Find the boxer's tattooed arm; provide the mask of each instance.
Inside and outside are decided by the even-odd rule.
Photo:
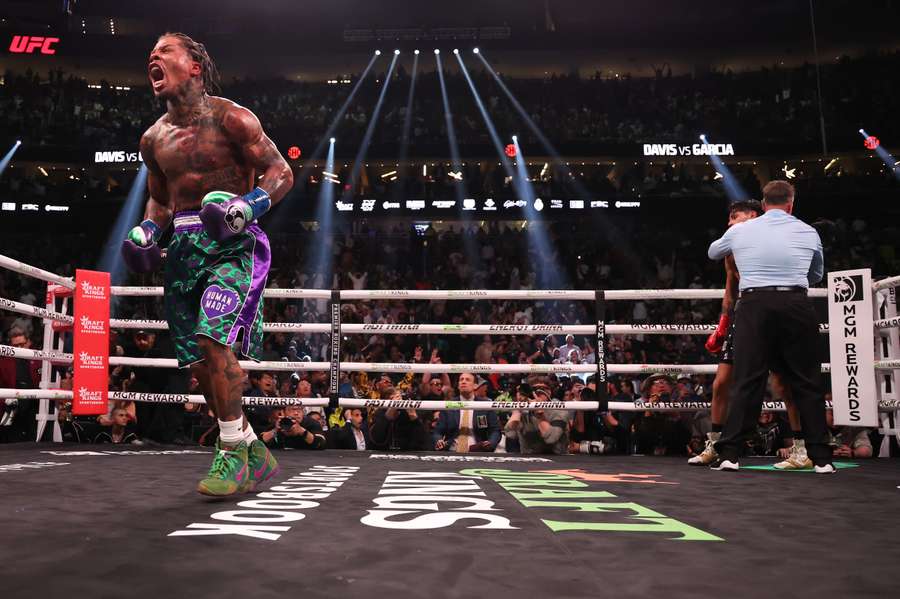
[[[159,167],[155,159],[154,144],[151,129],[142,138],[140,143],[141,155],[148,170],[148,188],[150,196],[145,211],[145,218],[153,221],[162,229],[166,228],[171,221],[173,212],[171,206],[171,201],[165,176]]]
[[[238,147],[247,164],[263,174],[257,185],[268,192],[274,204],[281,200],[293,185],[293,173],[273,142],[265,134],[257,117],[247,109],[235,105],[228,108],[223,118],[223,126],[228,136]]]

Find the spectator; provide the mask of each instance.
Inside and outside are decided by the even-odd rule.
[[[37,431],[36,417],[38,404],[37,400],[0,400],[0,442],[34,441]],[[40,368],[41,362],[3,356],[0,360],[0,387],[21,389],[38,388],[40,379]],[[23,349],[32,348],[31,341],[22,329],[14,325],[7,333],[8,345]]]
[[[277,378],[274,372],[253,370],[246,373],[247,385],[243,395],[249,397],[273,398],[278,397]],[[249,405],[244,407],[244,412],[249,424],[257,435],[266,430],[269,423],[271,408],[264,406]]]
[[[584,411],[580,410],[575,412],[570,424],[570,433],[569,452],[575,454],[579,453],[590,454],[610,454],[616,452],[617,444],[615,437],[616,430],[620,425],[618,420],[607,411]],[[586,386],[578,379],[574,379],[571,391],[573,401],[596,401],[596,386],[595,377],[591,377],[591,382]]]
[[[376,411],[371,429],[372,448],[384,450],[421,451],[426,449],[426,427],[414,409],[401,410],[394,408]],[[403,400],[401,392],[392,387],[382,387],[382,399]]]
[[[179,404],[135,402],[136,433],[139,438],[160,443],[183,443],[187,441],[182,438],[182,423],[184,419],[184,406]],[[150,367],[127,367],[121,374],[122,381],[127,381],[127,390],[138,393],[165,393],[170,391],[170,378],[172,373],[163,369]],[[124,347],[126,356],[142,358],[162,358],[164,353],[157,347],[157,334],[151,331],[137,330],[132,335],[131,343]]]
[[[260,437],[268,447],[275,449],[301,449],[320,450],[326,448],[326,439],[318,421],[304,414],[303,408],[298,405],[292,405],[284,408],[273,410],[270,416],[270,428],[262,433]]]
[[[501,435],[496,412],[489,410],[477,410],[466,409],[445,411],[431,435],[435,450],[442,451],[451,450],[458,453],[475,452],[493,452],[500,440]],[[455,401],[476,401],[476,379],[474,373],[461,373],[457,382],[459,394]],[[484,381],[480,386],[486,389],[488,383]]]
[[[785,449],[790,447],[792,441],[790,427],[772,411],[762,411],[759,416],[756,434],[747,442],[746,455],[755,456],[778,456],[783,454]]]
[[[566,335],[565,344],[559,348],[559,363],[572,363],[577,364],[581,363],[582,359],[581,349],[576,345],[574,335]]]
[[[335,448],[339,449],[364,450],[372,448],[372,440],[362,410],[357,407],[349,411],[349,416],[346,424],[342,427],[333,430]]]
[[[130,421],[128,412],[123,408],[115,408],[112,412],[112,424],[104,429],[95,437],[93,443],[98,444],[110,443],[113,444],[138,444],[140,443],[134,431],[134,426]]]
[[[678,411],[664,412],[653,410],[646,410],[636,423],[634,436],[638,452],[647,455],[686,455],[691,437],[691,432]],[[672,394],[675,383],[670,376],[663,374],[653,374],[642,383],[642,398],[649,403],[667,403],[673,401]]]
[[[298,399],[304,400],[320,398],[322,395],[314,391],[312,379],[300,378],[297,384],[295,395]],[[305,408],[305,411],[308,415],[315,414],[322,418],[323,429],[327,434],[328,428],[328,422],[324,420],[325,410],[322,406],[310,406]]]
[[[507,435],[518,439],[521,454],[566,454],[568,449],[567,423],[568,419],[566,412],[557,410],[543,410],[521,411],[517,410],[512,412],[504,430]],[[518,385],[516,401],[549,401],[551,397],[549,387],[545,381],[540,383],[533,388],[527,384]]]
[[[250,384],[250,388],[244,394],[251,397],[277,397],[277,380],[274,372],[254,370],[249,372],[248,376]],[[298,385],[298,394],[299,392],[299,383]]]
[[[842,426],[836,426],[834,423],[833,410],[829,409],[826,413],[826,421],[830,438],[829,444],[833,449],[833,456],[841,458],[869,458],[873,456],[873,449],[868,429],[860,427]]]

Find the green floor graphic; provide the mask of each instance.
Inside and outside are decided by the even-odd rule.
[[[765,465],[745,466],[741,466],[741,470],[758,470],[765,471],[788,472],[805,472],[809,473],[814,472],[813,468],[794,470],[779,470],[774,468],[774,464],[767,464]],[[841,469],[854,468],[860,465],[856,463],[846,462],[839,462],[835,461],[833,463],[836,469],[840,470]]]

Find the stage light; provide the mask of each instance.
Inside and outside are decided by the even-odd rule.
[[[400,50],[399,49],[395,49],[394,52],[395,55],[399,55],[400,54]]]
[[[434,49],[434,53],[435,55],[439,55],[440,54],[440,50],[438,49]]]
[[[454,49],[453,52],[456,56],[457,55],[459,54],[459,50],[458,49]]]
[[[415,49],[414,52],[415,55],[419,55],[419,50],[417,49]]]
[[[892,172],[897,180],[900,181],[900,169],[897,168],[898,162],[894,156],[889,153],[887,149],[883,146],[878,138],[868,133],[865,129],[861,128],[858,132],[864,137],[864,144],[867,149],[875,152],[884,163],[888,171]]]
[[[4,174],[3,173],[9,165],[13,156],[21,144],[21,140],[17,140],[0,161],[0,175]]]
[[[512,140],[513,142],[517,142],[517,135],[512,135]]]
[[[377,56],[380,56],[381,55],[381,51],[379,50],[375,50],[374,54]]]
[[[474,47],[476,48],[473,48],[473,53],[475,54],[479,54],[480,51],[478,47]]]
[[[699,138],[702,142],[706,143],[706,135],[704,134],[700,134]]]
[[[331,144],[334,144],[336,142],[336,138],[332,137],[331,137],[329,141],[330,141]]]

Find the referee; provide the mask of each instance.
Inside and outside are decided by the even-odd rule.
[[[719,260],[733,254],[740,275],[740,297],[735,311],[734,350],[734,391],[720,441],[715,446],[720,458],[710,468],[717,470],[738,471],[740,456],[757,423],[770,369],[779,372],[792,391],[799,412],[808,454],[817,473],[833,473],[832,453],[827,441],[824,398],[821,384],[818,318],[807,294],[809,285],[819,282],[823,278],[824,266],[821,240],[815,229],[792,216],[795,191],[789,182],[776,180],[768,183],[763,190],[764,215],[733,226],[709,247],[708,254],[711,259]]]

